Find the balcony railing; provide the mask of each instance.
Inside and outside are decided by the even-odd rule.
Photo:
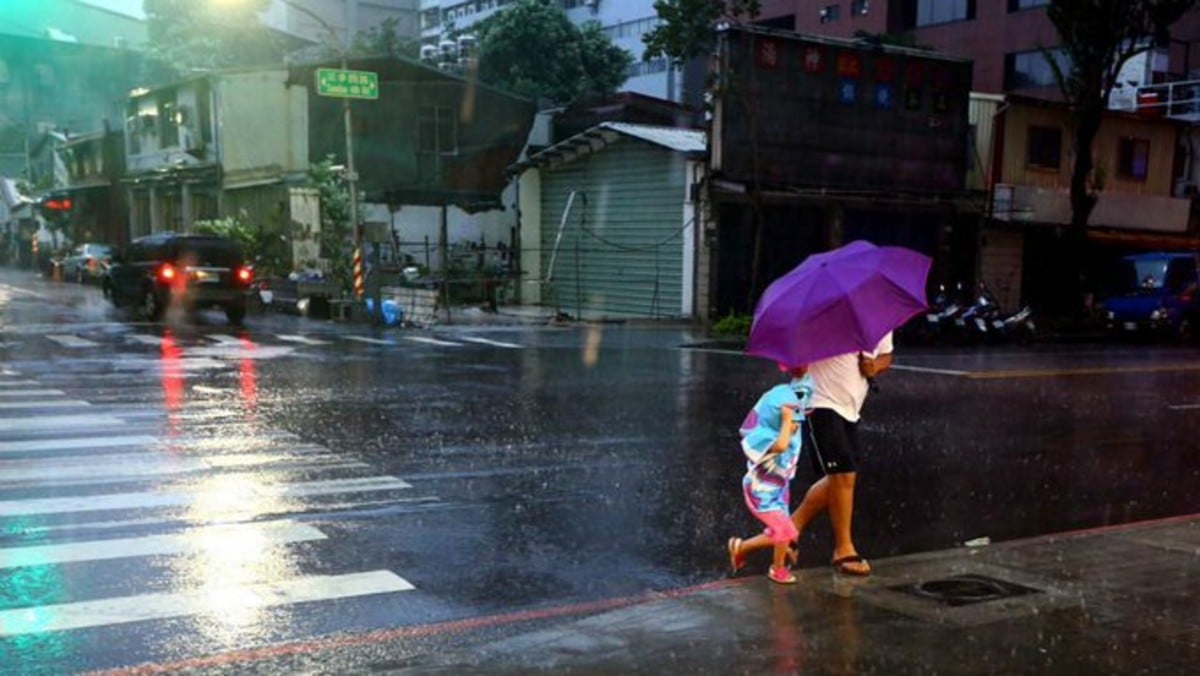
[[[1183,81],[1139,86],[1133,89],[1132,101],[1127,94],[1121,107],[1134,110],[1142,115],[1153,117],[1165,117],[1193,123],[1200,122],[1200,80]]]

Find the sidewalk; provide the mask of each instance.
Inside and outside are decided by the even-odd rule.
[[[395,673],[744,674],[1198,674],[1200,662],[1200,514],[1191,516],[940,552],[873,560],[874,574],[862,580],[815,569],[800,570],[797,586],[776,586],[760,575],[721,582],[542,628],[456,653],[426,657]]]

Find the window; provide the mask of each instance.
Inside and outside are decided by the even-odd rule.
[[[1117,169],[1119,177],[1135,180],[1146,180],[1148,173],[1148,166],[1150,145],[1147,139],[1125,137],[1120,139],[1118,146]]]
[[[823,8],[819,13],[820,19],[820,23],[824,24],[833,22],[839,20],[840,8],[838,4],[832,4]]]
[[[456,111],[452,108],[440,106],[421,106],[418,112],[418,152],[442,155],[450,155],[457,154],[457,118]]]
[[[1027,159],[1027,165],[1032,168],[1059,170],[1061,165],[1062,135],[1061,127],[1035,126],[1029,126],[1028,134]]]
[[[1006,90],[1014,90],[1023,88],[1057,86],[1057,81],[1052,68],[1047,59],[1047,55],[1056,61],[1064,74],[1070,71],[1070,59],[1060,47],[1043,52],[1039,50],[1008,54],[1005,58],[1005,69],[1004,86]]]
[[[870,5],[869,0],[852,0],[850,12],[852,16],[864,16],[868,14],[870,9]]]
[[[975,16],[975,0],[917,0],[915,8],[916,12],[913,24],[918,27],[958,21],[973,20]]]
[[[1008,11],[1010,13],[1019,11],[1048,5],[1051,0],[1008,0]]]

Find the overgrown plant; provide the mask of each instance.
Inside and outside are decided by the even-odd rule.
[[[329,261],[328,279],[337,283],[344,294],[352,291],[353,267],[352,258],[353,252],[352,231],[350,225],[350,194],[340,166],[335,165],[332,155],[319,162],[310,165],[309,180],[312,186],[317,189],[320,204],[321,226],[319,241],[321,256]]]

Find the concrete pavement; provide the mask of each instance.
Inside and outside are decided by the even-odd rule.
[[[874,572],[869,578],[850,578],[825,569],[802,569],[796,586],[779,586],[756,574],[644,600],[625,607],[583,617],[539,623],[525,633],[438,656],[425,656],[392,673],[754,674],[1200,674],[1200,514],[1196,515],[938,552],[873,560]]]

